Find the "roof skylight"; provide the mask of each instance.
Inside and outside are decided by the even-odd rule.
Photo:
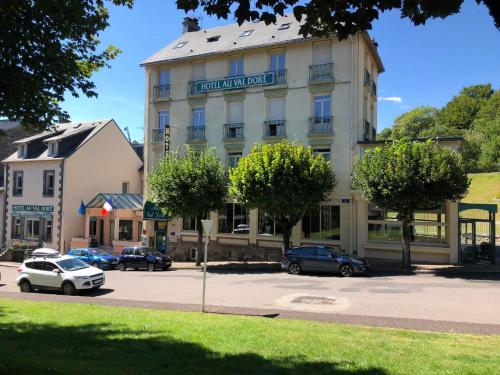
[[[175,47],[174,45],[174,49],[182,48],[183,46],[187,44],[187,42],[183,41],[184,42],[179,42]]]
[[[252,28],[251,30],[247,30],[243,31],[240,35],[240,37],[246,37],[252,34],[254,30]]]
[[[283,23],[285,24],[281,24],[278,28],[278,30],[284,30],[289,28],[291,24],[292,23]]]

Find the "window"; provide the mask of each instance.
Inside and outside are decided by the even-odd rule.
[[[21,218],[15,217],[17,218],[13,218],[14,222],[13,227],[13,237],[16,238],[21,238],[22,236],[22,225]]]
[[[55,172],[54,170],[53,170],[47,170],[43,172],[43,196],[46,197],[53,197],[54,195]]]
[[[39,220],[35,219],[27,219],[26,221],[25,238],[32,239],[38,239],[40,236],[39,230],[40,226]]]
[[[280,225],[274,222],[274,220],[266,213],[262,210],[259,210],[258,225],[258,234],[268,236],[279,236],[283,234],[282,229]]]
[[[203,107],[197,107],[192,109],[193,123],[193,127],[196,127],[201,128],[205,127],[205,108]]]
[[[314,240],[340,240],[340,206],[332,205],[321,205],[307,211],[302,220],[302,238]]]
[[[285,55],[284,51],[279,51],[281,52],[272,52],[270,56],[270,69],[271,71],[275,71],[284,70],[285,68]]]
[[[192,64],[192,79],[193,81],[204,80],[205,78],[205,63],[203,62],[197,62]]]
[[[190,250],[190,258],[191,260],[195,260],[196,259],[197,249],[196,247],[191,247]]]
[[[97,220],[94,218],[90,218],[89,227],[89,234],[91,237],[95,237],[97,234]]]
[[[183,217],[183,231],[197,231],[197,227],[196,218],[194,217]]]
[[[319,42],[313,44],[313,65],[317,65],[328,64],[332,63],[332,47],[331,42]]]
[[[158,71],[158,85],[170,85],[170,70],[168,69],[163,69]]]
[[[325,160],[330,161],[331,159],[331,151],[329,147],[328,148],[324,147],[317,147],[313,148],[313,153],[322,155],[325,159]]]
[[[231,102],[229,103],[228,104],[228,123],[234,124],[239,123],[243,123],[244,121],[244,111],[243,102]]]
[[[218,230],[219,233],[246,234],[250,233],[249,232],[249,210],[238,204],[232,203],[225,203],[223,210],[219,211]]]
[[[169,111],[159,111],[158,114],[158,127],[160,130],[164,130],[169,124]]]
[[[247,30],[243,31],[240,35],[240,37],[246,37],[250,35],[251,35],[254,30],[253,29],[251,30]]]
[[[119,240],[122,241],[130,241],[132,240],[133,222],[132,220],[119,220]]]
[[[422,211],[414,213],[414,219],[411,226],[412,230],[411,238],[411,242],[430,243],[446,243],[446,216],[444,208],[433,211]],[[389,211],[381,209],[375,206],[370,205],[368,209],[368,240],[373,241],[380,241],[384,242],[391,241],[401,241],[402,237],[402,230],[400,221],[398,219],[398,213],[393,211]]]
[[[13,171],[13,195],[16,196],[22,196],[23,192],[23,171]]]
[[[227,167],[230,168],[235,168],[237,165],[242,156],[242,152],[228,152],[227,157]]]
[[[233,57],[229,59],[229,76],[233,77],[236,76],[240,76],[244,75],[244,61],[242,56],[238,57]]]
[[[56,142],[51,142],[49,143],[48,144],[48,156],[52,156],[53,157],[57,156],[58,150],[58,143]]]
[[[18,146],[18,157],[21,158],[26,158],[27,154],[27,145],[25,144]]]
[[[268,99],[267,112],[267,119],[270,121],[281,121],[285,119],[285,98],[270,98],[272,99]]]
[[[129,192],[129,182],[122,182],[122,194],[128,194]]]
[[[284,30],[289,28],[291,23],[283,23],[285,24],[281,24],[278,28],[278,30]]]
[[[187,42],[181,42],[177,43],[174,47],[174,49],[182,48],[183,46],[187,44]]]
[[[328,118],[332,115],[331,106],[331,96],[329,95],[322,95],[320,96],[315,96],[314,99],[314,117],[318,119],[319,118]]]

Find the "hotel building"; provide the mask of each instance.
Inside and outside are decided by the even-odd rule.
[[[353,165],[364,149],[374,145],[377,126],[377,85],[379,74],[385,71],[376,44],[367,33],[359,33],[341,41],[336,38],[305,38],[299,35],[300,25],[291,14],[278,18],[276,24],[267,26],[262,22],[235,24],[203,30],[199,28],[195,19],[185,19],[182,35],[142,63],[146,77],[145,114],[145,181],[154,164],[169,150],[189,144],[199,147],[214,146],[227,168],[235,166],[240,158],[250,152],[254,144],[280,141],[285,138],[308,145],[332,162],[338,184],[329,199],[308,212],[292,232],[292,245],[329,244],[359,256],[400,258],[400,227],[394,214],[369,206],[351,186]],[[224,210],[209,214],[215,224],[210,253],[210,259],[280,259],[281,230],[263,210],[249,210],[236,204],[228,197]],[[414,242],[412,249],[414,259],[454,263],[456,256],[456,225],[450,227],[450,219],[456,212],[456,206],[448,204],[441,210],[416,215]],[[193,218],[185,217],[170,221],[150,220],[144,226],[151,243],[155,243],[157,229],[167,233],[170,253],[178,260],[193,259],[195,252],[196,224]],[[149,194],[145,183],[145,198]]]

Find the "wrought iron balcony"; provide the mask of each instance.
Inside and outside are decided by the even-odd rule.
[[[275,137],[277,138],[282,137],[286,137],[286,120],[272,120],[268,121],[265,121],[264,124],[263,133],[264,137]]]
[[[164,84],[160,85],[154,86],[154,97],[155,99],[160,98],[166,98],[170,97],[170,84]]]
[[[275,70],[274,73],[274,83],[275,85],[279,85],[286,84],[287,82],[287,69],[282,69],[280,70]]]
[[[369,121],[365,119],[364,121],[363,140],[366,141],[371,141],[372,132],[371,131],[371,125]]]
[[[205,141],[205,126],[197,126],[195,127],[191,126],[187,128],[188,132],[188,141]]]
[[[325,63],[327,64],[309,65],[309,81],[312,82],[330,81],[334,81],[333,69],[334,63]]]
[[[365,68],[364,73],[364,86],[370,88],[371,80],[371,76],[369,72]]]
[[[151,143],[163,143],[164,141],[165,134],[165,130],[161,128],[154,128],[156,129],[152,129],[151,138]]]
[[[329,134],[333,132],[333,116],[321,116],[317,117],[309,117],[309,135]]]
[[[244,135],[244,123],[227,123],[229,124],[224,124],[224,139],[243,139]]]

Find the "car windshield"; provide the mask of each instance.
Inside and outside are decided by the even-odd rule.
[[[66,259],[56,262],[60,267],[67,271],[74,271],[90,267],[88,265],[77,258],[69,258],[71,259]]]
[[[112,255],[104,251],[100,250],[90,250],[88,251],[94,255],[103,256],[110,256]]]

